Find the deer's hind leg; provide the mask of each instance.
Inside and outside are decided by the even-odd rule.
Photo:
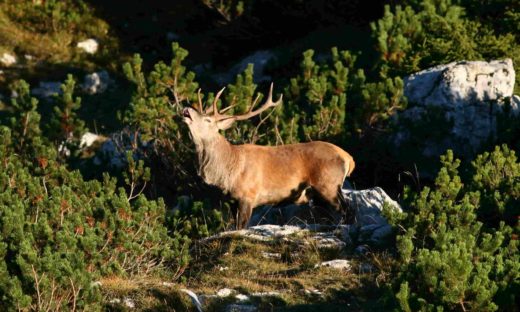
[[[353,213],[349,204],[344,197],[341,190],[342,183],[327,184],[319,184],[313,187],[323,201],[335,209],[335,211],[341,214],[340,219],[347,223],[353,223]]]
[[[236,222],[236,226],[237,230],[243,229],[248,227],[247,226],[248,224],[252,214],[253,206],[249,203],[244,202],[240,202],[239,207],[237,213]]]

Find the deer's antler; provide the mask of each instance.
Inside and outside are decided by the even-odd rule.
[[[199,89],[197,93],[198,97],[198,110],[202,113],[208,115],[212,114],[216,120],[220,120],[232,118],[236,120],[245,120],[258,115],[269,108],[277,106],[282,103],[283,95],[282,93],[279,98],[276,102],[273,102],[272,96],[274,84],[271,82],[270,90],[266,102],[259,107],[258,109],[254,110],[254,108],[260,98],[260,94],[258,94],[246,113],[238,115],[234,115],[222,114],[237,105],[232,105],[225,108],[220,112],[217,107],[218,100],[224,91],[225,87],[220,90],[216,95],[213,101],[211,106],[204,110],[201,95],[201,90]]]
[[[282,103],[283,95],[282,93],[279,98],[276,102],[273,102],[272,96],[273,90],[273,83],[271,83],[270,90],[266,101],[258,109],[254,110],[254,108],[260,97],[260,95],[257,96],[249,108],[247,113],[239,115],[222,115],[216,111],[216,106],[214,101],[214,112],[217,112],[215,116],[220,120],[225,119],[232,118],[237,121],[241,120],[245,120],[258,115],[269,108],[277,106]],[[217,94],[216,100],[218,97],[223,90]],[[229,107],[224,109],[229,110]]]

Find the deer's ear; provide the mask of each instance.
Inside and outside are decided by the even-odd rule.
[[[234,118],[229,118],[225,119],[222,120],[218,121],[217,122],[217,126],[219,130],[225,130],[231,127],[235,120]]]

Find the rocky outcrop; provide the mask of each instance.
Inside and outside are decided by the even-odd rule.
[[[423,144],[422,155],[436,157],[450,148],[461,154],[466,155],[474,153],[483,142],[494,136],[497,125],[497,115],[504,110],[504,103],[510,102],[513,114],[518,114],[520,101],[513,93],[515,78],[515,72],[511,59],[487,62],[481,61],[465,62],[455,62],[438,66],[410,75],[404,79],[404,93],[411,107],[401,113],[397,117],[398,124],[402,125],[411,123],[418,124],[435,114],[439,114],[445,122],[437,122],[434,129],[427,129],[432,132],[445,133],[441,138],[434,139],[428,138],[418,138]],[[401,145],[417,134],[403,128],[397,134],[395,138],[396,145]]]
[[[334,250],[341,250],[346,247],[346,243],[333,231],[337,228],[333,226],[309,225],[280,225],[266,224],[264,225],[252,226],[246,229],[235,231],[230,231],[222,232],[216,235],[201,240],[205,242],[226,237],[242,237],[263,242],[276,240],[280,240],[290,242],[294,242],[303,245],[311,243],[319,249]],[[262,255],[265,257],[277,257],[277,255]]]
[[[405,95],[410,102],[422,105],[459,106],[498,100],[512,96],[515,82],[515,73],[511,59],[486,62],[482,61],[464,62],[454,62],[444,65],[437,66],[411,75],[404,79],[405,87]]]
[[[270,206],[260,207],[255,210],[249,225],[265,224],[261,227],[253,226],[247,229],[255,232],[246,235],[258,235],[259,228],[265,237],[277,236],[289,230],[296,232],[298,227],[317,232],[324,233],[330,231],[339,232],[342,240],[348,244],[357,243],[366,243],[381,244],[391,232],[391,226],[387,223],[386,219],[383,215],[383,207],[387,206],[390,209],[398,212],[402,211],[400,205],[392,199],[379,187],[369,189],[361,190],[342,189],[342,193],[350,207],[354,212],[355,216],[353,224],[343,224],[335,226],[331,226],[315,224],[308,224],[296,226],[292,226],[286,225],[281,228],[273,224],[301,223],[305,216],[310,216],[316,213],[315,208],[308,206],[289,205],[282,207],[272,207]],[[339,220],[341,216],[333,216]],[[325,240],[323,240],[321,245],[325,245]],[[326,210],[320,206],[319,210]]]
[[[378,187],[364,190],[352,190],[344,189],[342,192],[351,209],[355,210],[355,220],[354,224],[346,225],[341,226],[343,240],[350,242],[356,241],[358,244],[367,243],[379,245],[384,243],[386,238],[392,233],[392,228],[388,223],[383,214],[383,210],[385,207],[395,212],[402,212],[400,205],[388,196],[384,190]]]

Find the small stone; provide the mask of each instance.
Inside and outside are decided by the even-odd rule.
[[[97,52],[99,46],[98,42],[94,39],[88,39],[80,42],[78,42],[77,47],[85,51],[85,52],[89,54],[93,54]]]
[[[323,293],[320,291],[316,289],[305,289],[305,293],[311,295],[316,295],[321,296]]]
[[[80,142],[80,147],[84,147],[83,148],[92,146],[95,142],[100,141],[104,141],[106,138],[102,136],[90,132],[86,132],[86,133],[82,135]]]
[[[315,241],[317,247],[320,249],[331,249],[340,250],[346,247],[346,243],[343,241],[337,238],[333,233],[329,232],[325,232],[321,233],[318,233],[311,238]]]
[[[91,94],[97,94],[102,93],[107,90],[108,86],[112,83],[112,81],[107,71],[103,71],[97,72],[92,73],[85,76],[83,84],[81,86],[84,92]]]
[[[348,260],[340,259],[336,259],[334,260],[328,261],[315,265],[316,269],[318,267],[328,267],[336,269],[341,270],[349,271],[351,269],[351,265]]]
[[[234,291],[233,289],[227,288],[223,288],[218,291],[216,295],[219,297],[227,297],[231,295]]]
[[[27,54],[25,54],[24,57],[27,61],[32,61],[34,58],[34,56]]]
[[[254,297],[276,297],[282,295],[278,292],[273,291],[269,292],[262,292],[252,293],[251,296]]]
[[[270,259],[274,259],[276,260],[281,259],[281,254],[279,253],[273,253],[262,251],[261,254],[263,258]]]
[[[176,284],[169,282],[162,282],[162,285],[166,287],[172,287]]]
[[[15,64],[17,61],[15,56],[11,54],[7,53],[3,53],[1,57],[0,58],[0,63],[5,66],[7,67]]]
[[[123,304],[127,307],[131,309],[135,308],[135,303],[132,299],[128,298],[125,298],[123,302]]]
[[[236,296],[235,294],[235,298],[239,301],[241,302],[245,301],[249,301],[250,297],[249,299],[249,296],[242,294],[237,294]]]

